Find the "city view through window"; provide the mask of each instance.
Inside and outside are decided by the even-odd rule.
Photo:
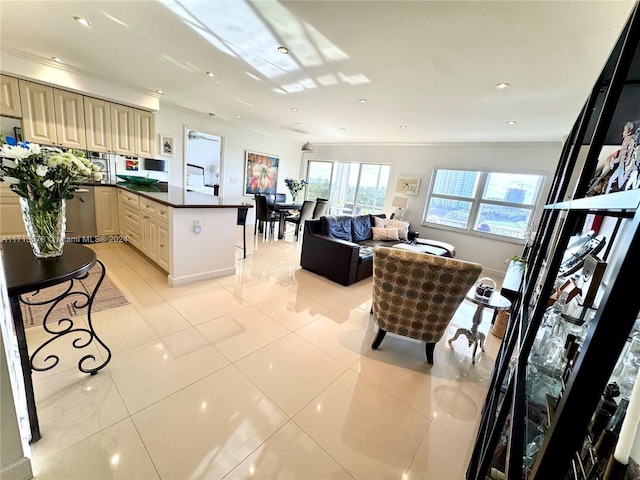
[[[540,193],[544,177],[539,175],[438,169],[433,172],[434,177],[428,197],[424,222],[430,224],[517,239],[524,239],[537,201]]]

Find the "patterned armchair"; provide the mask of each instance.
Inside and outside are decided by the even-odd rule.
[[[406,336],[426,342],[426,356],[429,364],[433,364],[433,354],[436,343],[440,340],[457,309],[464,299],[467,292],[474,284],[482,271],[482,266],[476,263],[439,256],[385,247],[375,247],[374,252],[373,277],[374,283],[372,313],[380,329],[372,345],[373,350],[377,349],[388,332]]]

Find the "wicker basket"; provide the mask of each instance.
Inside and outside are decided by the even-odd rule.
[[[506,331],[510,317],[510,312],[503,310],[497,313],[495,321],[492,328],[491,333],[496,337],[502,339]]]

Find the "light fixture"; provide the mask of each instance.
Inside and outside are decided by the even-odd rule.
[[[157,89],[156,92],[157,93],[161,95],[164,95],[164,91],[160,89]]]
[[[394,214],[393,213],[393,218],[402,220],[403,218],[404,209],[406,209],[408,205],[408,198],[404,197],[394,197],[393,199],[392,206],[397,208]]]
[[[212,72],[206,72],[206,75],[210,77],[215,77],[215,74]]]
[[[367,103],[368,101],[367,99],[363,98],[362,98],[358,101],[361,103]]]
[[[496,88],[501,90],[510,87],[510,84],[508,83],[504,83],[504,82],[496,85]]]
[[[89,26],[91,25],[89,21],[86,19],[82,17],[74,16],[74,20],[84,26]]]
[[[400,125],[401,130],[402,129],[406,129],[408,127],[405,125]]]
[[[289,49],[287,47],[281,46],[279,48],[278,46],[278,51],[283,54],[287,54],[289,53]]]
[[[508,126],[509,125],[513,125],[517,124],[517,122],[513,120],[509,120],[511,121],[507,121]]]
[[[292,107],[291,109],[292,111],[296,111],[299,110],[295,107]]]
[[[302,152],[306,152],[313,153],[315,150],[315,148],[309,141],[302,146]]]
[[[58,57],[57,57],[53,56],[55,57],[51,57],[52,60],[58,63],[62,63],[62,60]]]

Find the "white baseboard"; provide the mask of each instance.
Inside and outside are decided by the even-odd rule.
[[[170,287],[176,287],[185,285],[199,281],[222,277],[226,276],[235,275],[236,271],[235,266],[228,268],[212,271],[179,277],[173,277],[170,275],[168,275],[168,282]]]

